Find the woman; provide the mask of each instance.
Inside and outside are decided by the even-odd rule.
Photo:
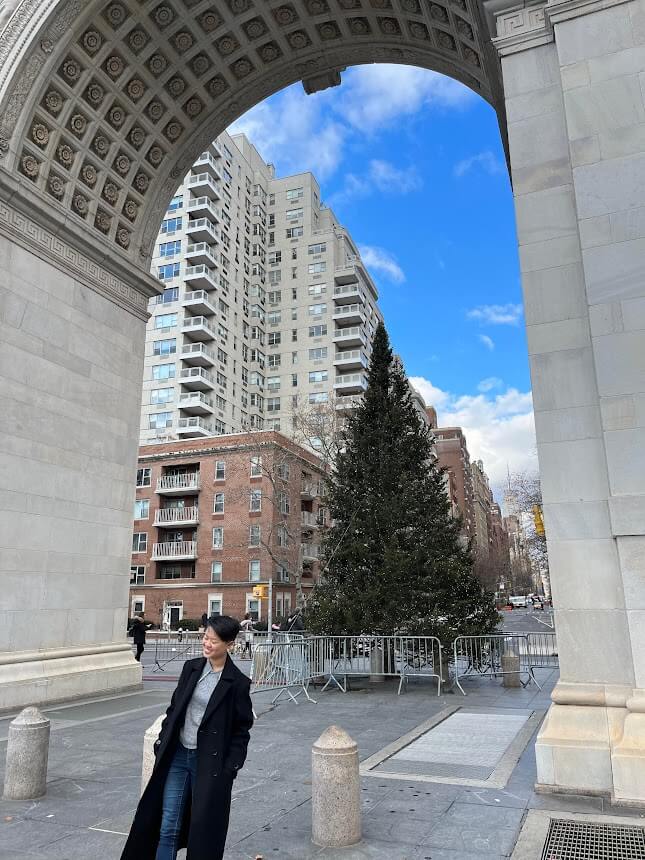
[[[245,659],[248,652],[248,659],[252,659],[253,627],[253,620],[250,613],[247,612],[244,617],[240,625],[244,636],[244,648],[242,652],[241,658]]]
[[[244,764],[253,718],[249,689],[251,680],[235,666],[228,653],[240,629],[239,622],[227,616],[212,616],[208,620],[203,639],[203,657],[186,661],[155,744],[155,765],[149,782],[140,800],[121,860],[175,860],[179,848],[187,847],[186,860],[219,860],[223,857],[228,825],[233,780]]]

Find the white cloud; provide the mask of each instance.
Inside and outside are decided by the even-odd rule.
[[[494,325],[518,325],[522,316],[522,304],[517,304],[510,303],[502,305],[484,305],[468,310],[466,314],[467,318],[476,320],[483,324]]]
[[[344,74],[338,100],[333,105],[334,110],[349,124],[366,135],[392,123],[400,117],[416,114],[422,107],[459,108],[466,106],[475,100],[474,93],[465,86],[450,78],[431,71],[411,66],[385,64],[372,64],[352,68]]]
[[[500,378],[492,376],[484,379],[480,381],[477,387],[480,392],[485,393],[490,391],[495,388],[498,388],[502,386],[503,382]]]
[[[344,73],[342,86],[308,96],[304,93],[301,84],[294,84],[257,105],[233,123],[228,133],[244,133],[256,146],[265,160],[275,163],[281,176],[311,170],[321,182],[334,174],[342,161],[346,144],[353,138],[360,138],[396,122],[400,117],[415,115],[421,108],[462,109],[475,102],[476,98],[472,91],[452,79],[424,69],[397,65],[373,64],[351,68]],[[385,162],[372,162],[373,179],[387,183],[397,169]],[[404,183],[411,189],[415,181],[414,172],[403,172]]]
[[[401,169],[387,161],[375,159],[370,161],[367,172],[361,176],[351,173],[346,174],[342,190],[332,195],[327,201],[328,205],[334,207],[355,199],[368,196],[376,191],[386,194],[406,194],[422,188],[422,180],[414,166]]]
[[[501,173],[505,168],[492,151],[487,150],[460,161],[454,166],[453,172],[456,177],[461,178],[472,170],[478,168],[491,175],[495,175]]]
[[[405,281],[405,274],[393,256],[386,250],[375,246],[363,245],[359,245],[359,251],[362,259],[368,269],[382,273],[387,279],[397,283],[401,283]]]
[[[494,396],[481,393],[477,395],[455,395],[439,388],[423,377],[411,377],[410,381],[422,395],[428,404],[435,406],[438,412],[439,426],[461,426],[465,434],[471,459],[481,459],[492,486],[498,490],[503,487],[508,468],[512,472],[536,471],[537,467],[535,432],[531,393],[511,388]]]
[[[480,334],[479,339],[484,345],[488,350],[493,351],[495,348],[495,344],[492,338],[484,334]]]

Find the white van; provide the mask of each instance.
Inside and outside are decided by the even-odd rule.
[[[514,608],[525,608],[529,605],[530,601],[529,597],[523,596],[511,596],[509,599],[509,604]]]

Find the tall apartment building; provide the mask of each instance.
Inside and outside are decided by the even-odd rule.
[[[278,430],[291,436],[295,418],[310,406],[334,400],[341,409],[352,405],[364,390],[373,334],[381,316],[377,306],[378,293],[350,235],[337,221],[332,211],[321,204],[319,184],[310,172],[279,179],[245,136],[222,134],[195,162],[172,200],[162,224],[153,259],[153,273],[164,283],[164,293],[152,300],[147,331],[140,442],[145,444],[260,429]]]
[[[427,410],[435,438],[435,448],[439,467],[444,468],[450,477],[447,487],[452,506],[456,506],[462,519],[463,534],[468,539],[476,540],[476,524],[473,483],[470,457],[465,436],[460,427],[438,427],[436,413],[432,407]]]

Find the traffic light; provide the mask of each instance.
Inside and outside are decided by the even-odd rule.
[[[533,505],[532,509],[536,534],[540,536],[545,536],[545,531],[541,505],[537,505]]]
[[[268,585],[259,585],[253,587],[253,596],[257,598],[264,599],[268,598]]]

